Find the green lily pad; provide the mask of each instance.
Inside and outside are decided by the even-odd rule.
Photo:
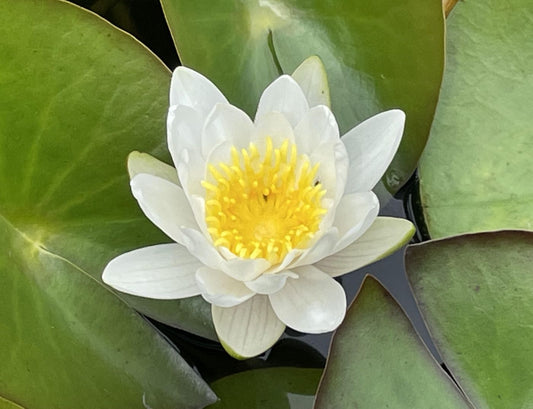
[[[135,147],[164,157],[165,117],[169,73],[153,55],[132,38],[93,15],[68,3],[50,0],[5,0],[0,3],[0,155],[0,242],[3,246],[0,259],[0,394],[4,399],[32,409],[68,408],[199,408],[213,401],[214,396],[208,387],[167,342],[143,319],[100,282],[100,274],[106,262],[121,251],[168,240],[143,217],[129,191],[125,157]]]
[[[147,152],[171,164],[166,145],[166,118],[170,73],[157,58],[132,38],[92,15],[74,7],[59,6],[50,0],[41,5],[45,18],[24,8],[25,2],[16,2],[21,12],[15,10],[10,1],[1,4],[0,48],[3,58],[0,74],[0,202],[0,214],[18,226],[27,225],[22,229],[46,244],[47,248],[75,263],[98,280],[107,262],[115,256],[134,248],[171,241],[145,218],[130,192],[126,163],[128,154],[135,149]],[[157,320],[211,339],[216,339],[209,305],[200,297],[172,301],[152,300],[120,294],[132,307]],[[54,13],[76,13],[76,22],[63,18],[59,28]]]
[[[251,370],[224,377],[214,382],[211,386],[219,398],[218,402],[210,406],[209,409],[250,409],[254,408],[269,409],[312,409],[316,389],[322,373],[322,369],[306,368],[294,368],[280,367]]]
[[[7,400],[0,396],[0,409],[24,409],[24,408],[11,401]]]
[[[441,3],[416,0],[397,1],[389,0],[347,2],[342,0],[301,0],[251,1],[229,0],[215,2],[208,0],[161,0],[181,61],[211,78],[232,102],[253,116],[262,90],[281,72],[290,73],[304,60],[311,55],[318,55],[325,64],[330,83],[332,107],[343,133],[373,114],[391,108],[400,108],[407,112],[406,131],[400,149],[383,180],[390,190],[396,191],[410,176],[426,143],[438,96],[442,76],[444,56],[444,23]]]
[[[440,98],[430,139],[422,157],[419,170],[421,200],[430,237],[439,238],[462,233],[503,229],[533,229],[533,182],[533,150],[531,126],[531,103],[533,91],[531,39],[533,35],[533,9],[530,0],[489,0],[459,2],[448,19],[447,64]]]
[[[335,333],[323,378],[318,390],[315,409],[351,408],[364,409],[386,408],[403,409],[452,409],[467,409],[472,408],[452,381],[431,355],[399,306],[379,283],[371,277],[367,277],[357,297],[351,306],[344,321]]]
[[[502,231],[460,236],[408,247],[406,255],[406,268],[421,309],[437,347],[444,361],[464,391],[478,409],[519,409],[533,407],[533,282],[532,265],[533,233],[521,231]]]

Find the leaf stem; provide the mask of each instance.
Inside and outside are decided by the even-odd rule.
[[[443,7],[445,15],[445,17],[448,17],[450,13],[455,6],[457,4],[458,0],[442,0],[443,2]]]
[[[273,39],[273,33],[271,29],[269,29],[267,39],[268,46],[273,59],[273,61],[280,76],[284,74],[284,73],[277,55],[274,44]]]

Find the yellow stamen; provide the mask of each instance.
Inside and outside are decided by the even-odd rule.
[[[273,264],[280,263],[290,250],[300,248],[305,248],[318,230],[322,217],[326,212],[321,203],[326,192],[316,177],[320,163],[311,164],[307,156],[298,154],[296,145],[285,139],[279,147],[274,147],[272,139],[267,137],[263,158],[255,145],[251,143],[248,149],[231,148],[231,163],[210,164],[208,168],[210,174],[209,181],[201,181],[206,191],[206,221],[209,232],[216,246],[225,246],[237,256],[245,258],[265,258]]]

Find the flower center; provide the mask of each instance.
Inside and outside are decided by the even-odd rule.
[[[265,142],[264,156],[260,154],[255,144],[250,143],[249,148],[238,151],[234,146],[231,151],[231,161],[227,163],[220,163],[216,166],[210,164],[208,168],[212,178],[201,183],[206,190],[206,224],[215,246],[224,246],[237,256],[244,258],[266,258],[272,265],[281,262],[288,252],[296,248],[305,248],[318,230],[320,222],[327,210],[321,206],[321,200],[326,192],[319,181],[315,179],[320,163],[312,165],[307,155],[298,155],[297,147],[287,139],[278,147],[274,148],[272,140],[269,136]]]

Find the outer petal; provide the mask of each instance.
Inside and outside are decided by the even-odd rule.
[[[305,95],[310,107],[321,105],[325,105],[330,107],[330,95],[327,76],[325,68],[320,58],[316,56],[311,56],[304,61],[294,72],[292,75],[293,78],[300,86]]]
[[[174,70],[172,77],[170,91],[170,105],[184,105],[192,108],[198,111],[205,119],[216,103],[228,103],[224,96],[212,82],[202,75],[186,67],[180,66]]]
[[[201,133],[205,120],[199,112],[188,106],[179,105],[170,107],[167,116],[167,140],[170,153],[176,166],[180,160],[182,151],[187,150],[201,157],[202,153]]]
[[[164,179],[154,176],[146,174],[139,174],[132,179],[130,183],[133,194],[138,201],[141,208],[147,217],[166,234],[175,241],[181,244],[185,244],[186,240],[182,231],[183,227],[197,229],[198,227],[186,197],[182,189],[178,186]]]
[[[196,275],[196,281],[204,299],[213,304],[222,307],[231,307],[240,304],[256,294],[241,282],[233,279],[224,273],[218,270],[211,269],[207,267],[198,268]]]
[[[339,229],[339,240],[334,249],[334,252],[338,252],[360,237],[372,224],[377,216],[379,211],[379,201],[375,194],[371,192],[354,193],[343,196],[336,210],[335,219],[333,224]]]
[[[139,296],[158,299],[176,299],[188,297],[200,294],[200,290],[195,281],[195,271],[203,265],[182,246],[177,244],[162,244],[132,251],[121,255],[114,259],[105,267],[102,278],[105,283],[122,292]]]
[[[165,163],[146,153],[141,153],[133,150],[128,157],[128,171],[131,180],[138,174],[143,173],[150,174],[169,181],[179,186],[180,184],[177,173],[175,168]]]
[[[207,118],[202,134],[202,152],[204,157],[207,158],[214,148],[221,143],[227,141],[238,148],[247,147],[251,139],[254,129],[253,123],[246,113],[235,107],[229,104],[217,104]]]
[[[267,296],[261,295],[256,295],[249,300],[234,307],[228,308],[219,307],[214,305],[212,307],[212,315],[215,329],[220,340],[225,349],[233,356],[240,359],[252,357],[261,354],[273,345],[280,338],[286,326],[281,322],[273,311]]]
[[[378,217],[367,231],[358,239],[342,250],[317,262],[316,267],[334,277],[353,271],[379,260],[395,252],[409,241],[415,233],[415,229],[412,223],[404,219],[384,217]]]
[[[391,162],[399,146],[403,132],[405,120],[405,114],[400,110],[395,109],[378,114],[366,120],[345,134],[342,138],[348,152],[350,163],[345,193],[359,192],[371,190],[378,182]]]
[[[305,113],[309,110],[309,106],[305,96],[302,90],[296,81],[288,75],[283,75],[278,78],[265,89],[260,99],[255,119],[255,123],[263,116],[270,112],[279,112],[284,114],[294,128],[298,124]]]
[[[290,271],[284,271],[274,274],[263,274],[254,280],[250,281],[244,283],[249,289],[257,293],[262,294],[271,294],[276,292],[280,290],[284,286],[286,282],[288,277],[295,279],[299,278],[297,274]]]
[[[269,296],[273,308],[277,316],[288,326],[299,331],[309,333],[320,333],[332,331],[342,322],[346,312],[346,298],[345,293],[341,285],[328,275],[312,266],[305,266],[294,270],[300,275],[297,280],[289,279],[283,289]]]

